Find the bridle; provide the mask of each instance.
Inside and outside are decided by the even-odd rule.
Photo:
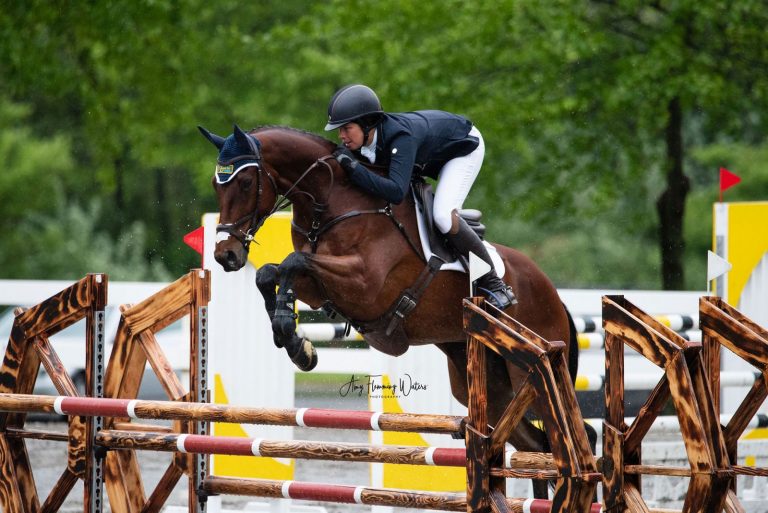
[[[313,228],[319,222],[319,218],[327,209],[328,203],[318,203],[311,193],[297,189],[298,184],[315,168],[324,165],[327,169],[331,178],[328,195],[329,198],[334,185],[333,169],[327,161],[334,158],[331,154],[319,158],[305,170],[284,194],[280,194],[275,179],[270,172],[261,166],[261,155],[248,155],[239,157],[230,163],[240,160],[248,159],[256,161],[253,166],[257,168],[257,194],[256,205],[252,211],[231,223],[221,223],[216,226],[216,233],[226,233],[239,241],[247,253],[251,242],[254,240],[254,235],[271,215],[292,203],[289,197],[292,194],[305,194],[313,200]],[[282,196],[266,214],[259,216],[264,181],[261,175],[265,175],[276,197]],[[247,229],[242,228],[247,222]]]
[[[251,212],[231,223],[221,223],[216,225],[217,242],[219,233],[225,233],[233,237],[240,242],[247,252],[250,245],[254,238],[254,235],[272,212],[260,218],[259,213],[264,181],[262,179],[262,174],[266,174],[273,191],[277,194],[277,187],[273,177],[268,172],[264,172],[260,164],[257,163],[253,166],[257,168],[257,195],[256,206]],[[247,222],[247,227],[245,230],[241,227]],[[253,156],[248,157],[253,159]]]
[[[401,222],[395,216],[389,202],[383,208],[364,210],[353,210],[323,222],[323,217],[328,209],[329,202],[334,186],[334,173],[329,160],[335,160],[334,156],[330,154],[320,157],[308,167],[288,189],[285,193],[280,194],[275,179],[270,172],[262,167],[260,154],[240,156],[237,160],[248,159],[255,161],[254,165],[257,169],[257,199],[255,209],[234,222],[218,224],[216,228],[217,235],[221,232],[228,234],[240,242],[247,253],[256,232],[271,215],[292,203],[290,196],[294,194],[302,194],[311,198],[313,211],[310,229],[301,228],[292,220],[292,228],[308,240],[313,253],[317,250],[320,236],[342,221],[362,215],[374,214],[387,216],[404,237],[413,251],[424,261],[423,256]],[[297,187],[313,170],[322,166],[326,168],[330,177],[330,182],[324,202],[318,202],[314,195]],[[259,210],[263,186],[262,174],[265,174],[276,197],[282,196],[265,215],[259,217]],[[247,230],[241,227],[248,223]]]

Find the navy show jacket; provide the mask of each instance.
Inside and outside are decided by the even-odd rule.
[[[408,192],[411,179],[413,175],[436,178],[444,165],[451,159],[469,154],[479,146],[478,137],[468,135],[473,125],[469,120],[459,115],[437,110],[424,110],[404,113],[384,113],[382,122],[377,127],[376,159],[375,164],[388,167],[388,174],[383,177],[358,166],[358,170],[349,174],[351,181],[366,191],[391,203],[400,203]],[[365,163],[369,162],[357,152],[358,159]]]

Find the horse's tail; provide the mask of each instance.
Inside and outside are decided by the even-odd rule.
[[[569,327],[569,335],[570,341],[568,361],[568,368],[571,379],[574,385],[578,371],[579,349],[577,330],[573,318],[564,302],[563,305],[567,315]]]
[[[576,377],[578,372],[579,354],[578,333],[573,318],[565,304],[563,304],[568,318],[570,339],[571,343],[569,348],[568,367],[572,382],[575,384]],[[595,453],[597,441],[597,433],[593,426],[585,422],[584,423],[588,438],[593,454]]]

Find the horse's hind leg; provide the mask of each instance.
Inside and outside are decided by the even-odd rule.
[[[574,385],[578,370],[579,358],[580,350],[577,342],[578,338],[578,334],[571,314],[565,305],[563,305],[567,314],[570,344],[568,351],[568,369],[571,381]],[[585,429],[589,442],[592,454],[596,454],[597,437],[597,433],[593,426],[586,422],[584,422]]]

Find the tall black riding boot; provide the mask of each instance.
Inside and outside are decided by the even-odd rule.
[[[488,273],[477,280],[477,288],[486,298],[490,302],[499,309],[503,310],[518,302],[511,288],[502,281],[496,273],[493,262],[485,246],[480,238],[460,216],[454,209],[452,216],[452,228],[446,236],[449,242],[458,252],[468,258],[469,252],[473,253],[489,265],[491,269]]]

